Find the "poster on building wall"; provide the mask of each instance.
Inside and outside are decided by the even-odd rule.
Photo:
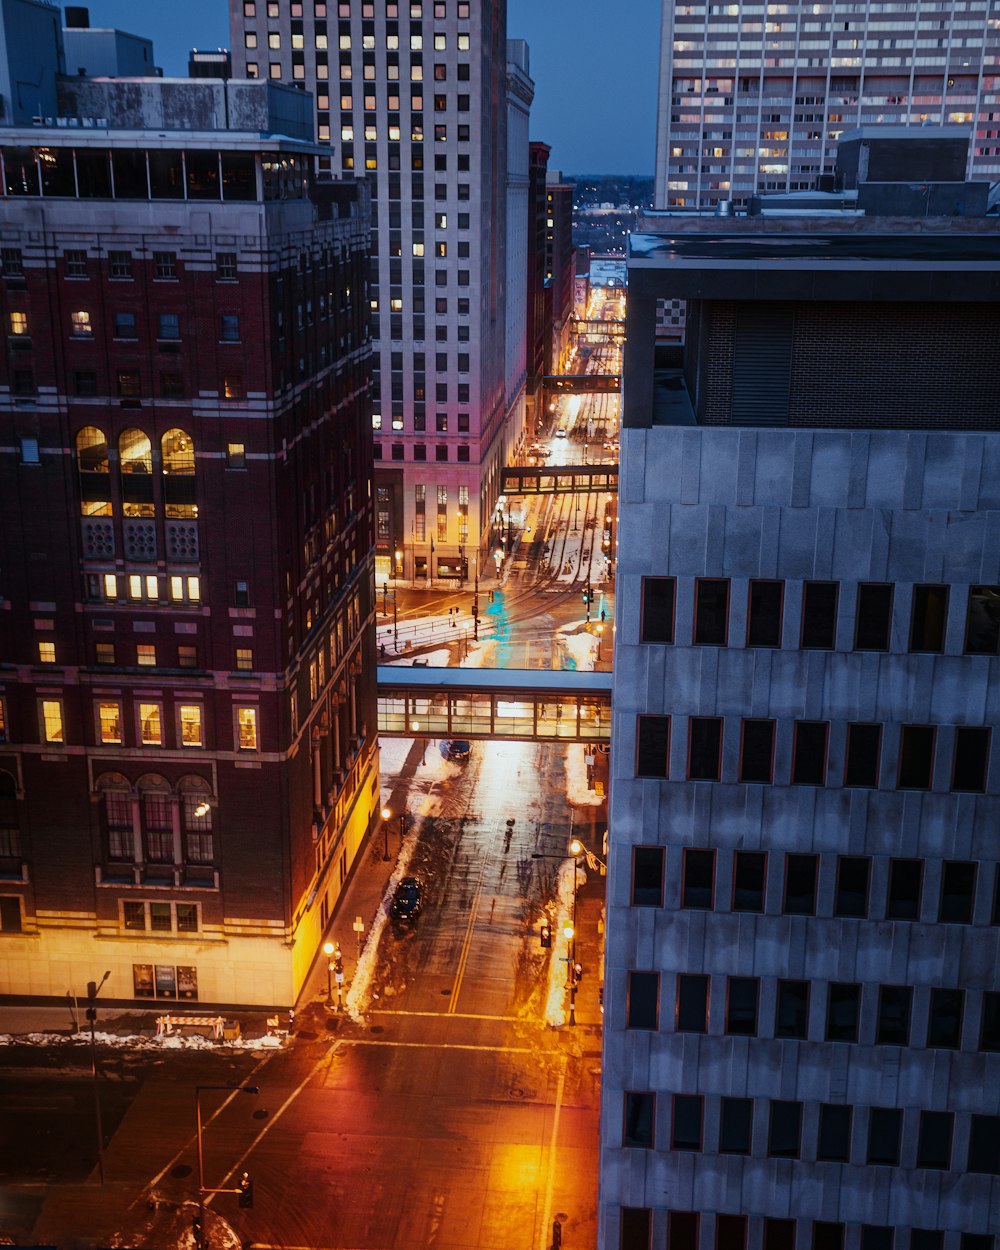
[[[192,966],[177,966],[177,992],[180,999],[194,1000],[198,998],[197,981],[197,969]]]
[[[154,996],[154,987],[153,966],[146,964],[133,964],[134,997],[150,998]]]
[[[177,985],[176,970],[173,966],[155,965],[155,978],[156,998],[173,999],[177,997]]]

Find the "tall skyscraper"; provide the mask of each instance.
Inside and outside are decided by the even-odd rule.
[[[988,218],[922,220],[910,235],[849,213],[840,218],[674,218],[668,234],[631,235],[620,486],[601,1142],[600,1250],[994,1250],[1000,1165],[1000,703],[1000,435],[995,380],[1000,364],[1000,239]],[[666,297],[688,301],[684,348],[656,352],[655,305]]]
[[[0,127],[4,227],[0,305],[7,347],[0,375],[0,918],[4,992],[26,997],[75,994],[107,968],[106,995],[117,999],[290,1006],[304,984],[334,902],[379,805],[372,591],[371,442],[367,425],[370,352],[363,295],[368,263],[368,205],[364,184],[311,185],[313,111],[308,97],[279,83],[207,80],[91,80],[74,76],[58,80],[59,125]],[[240,129],[219,129],[223,117],[241,118]],[[58,31],[47,52],[56,66]]]
[[[974,129],[974,142],[969,154],[969,175],[996,180],[1000,175],[1000,38],[995,7],[989,0],[933,5],[894,0],[820,0],[816,3],[768,4],[741,0],[731,4],[663,2],[654,204],[658,208],[704,209],[726,199],[742,205],[754,192],[810,190],[833,166],[838,134],[864,124],[959,124]]]
[[[508,417],[505,387],[505,288],[507,67],[505,0],[378,1],[230,0],[234,72],[300,84],[315,92],[318,138],[332,146],[319,167],[332,176],[366,177],[372,186],[372,272],[368,289],[377,372],[372,416],[377,490],[376,570],[379,582],[398,576],[423,584],[426,579],[460,581],[473,577],[473,562],[499,493],[500,473],[522,431]]]

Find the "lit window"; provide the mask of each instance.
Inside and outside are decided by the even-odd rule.
[[[197,576],[189,576],[187,579],[187,596],[189,601],[195,603],[200,602],[200,578]]]
[[[237,712],[238,744],[240,750],[255,751],[258,746],[257,723],[257,709],[249,707],[238,707]]]
[[[103,578],[104,594],[107,599],[116,599],[118,594],[117,581],[117,576],[114,574],[105,574]]]
[[[98,664],[106,664],[113,665],[115,662],[115,654],[114,645],[109,643],[97,643],[95,646],[96,659]]]
[[[26,336],[28,333],[28,320],[27,313],[22,311],[14,311],[9,314],[9,331],[12,336]]]
[[[42,709],[43,735],[46,743],[63,743],[64,739],[63,730],[63,709],[61,700],[42,700]]]
[[[293,33],[291,36],[291,45],[294,50],[304,50],[304,35]]]
[[[174,575],[170,577],[170,597],[172,601],[177,602],[183,601],[184,596],[183,589],[183,577]]]
[[[225,399],[232,400],[239,400],[243,398],[243,386],[242,377],[235,375],[226,375],[223,380],[223,394]]]
[[[257,35],[253,32],[246,32],[245,37],[245,47],[249,49],[257,49]]]
[[[410,40],[410,46],[411,50],[422,50],[422,35],[411,35]]]
[[[236,648],[236,669],[243,671],[251,671],[253,668],[253,653],[252,649],[246,648]]]
[[[55,663],[56,659],[55,643],[50,641],[38,641],[38,655],[40,663]]]
[[[227,443],[227,467],[231,469],[246,469],[246,461],[245,444],[241,443]]]
[[[401,312],[403,307],[403,301],[399,298],[392,298],[390,301],[390,309],[394,312]]]
[[[133,600],[140,600],[142,597],[142,579],[141,575],[133,574],[128,576],[129,598]]]
[[[70,318],[72,335],[80,337],[90,337],[93,333],[93,328],[91,320],[91,316],[89,311],[71,311]]]
[[[99,722],[100,740],[102,744],[122,744],[121,724],[120,704],[116,702],[100,702],[99,707]]]
[[[150,644],[139,644],[137,647],[137,663],[141,666],[156,666],[156,650],[154,645]]]
[[[268,35],[268,46],[272,49],[279,49],[281,45],[280,34],[276,32],[270,32]]]
[[[141,741],[143,745],[162,745],[162,735],[161,706],[156,703],[140,703],[139,708],[140,730]]]
[[[344,125],[341,130],[341,137],[343,141],[353,141],[353,125]]]
[[[199,747],[203,746],[202,729],[202,709],[200,705],[181,705],[179,709],[180,737],[182,747]]]
[[[147,575],[145,578],[145,593],[147,598],[153,600],[158,599],[158,578],[154,575]]]
[[[469,34],[458,34],[458,49],[461,51],[469,51],[471,46]]]
[[[435,34],[434,39],[434,49],[439,51],[446,49],[447,43],[446,35],[442,34]]]

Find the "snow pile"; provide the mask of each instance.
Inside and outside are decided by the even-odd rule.
[[[595,666],[597,649],[597,638],[587,632],[570,634],[563,629],[560,641],[575,664],[578,670],[593,670]]]
[[[574,804],[598,806],[604,802],[604,798],[588,788],[587,777],[587,768],[585,757],[588,752],[595,750],[592,745],[580,743],[567,744],[565,765],[566,785],[566,794],[568,801]]]
[[[573,858],[568,858],[559,865],[556,890],[556,918],[552,926],[553,941],[548,971],[548,983],[545,1007],[545,1022],[552,1027],[560,1027],[567,1022],[566,998],[568,991],[572,938],[565,935],[564,927],[571,924],[574,913],[574,878],[578,889],[586,883],[586,872],[582,865],[577,864],[575,869]]]
[[[119,1034],[97,1031],[94,1038],[95,1044],[104,1047],[149,1050],[214,1050],[218,1049],[256,1051],[280,1048],[281,1038],[268,1036],[227,1040],[217,1040],[199,1035],[172,1034],[161,1038],[140,1033]],[[54,1032],[36,1032],[25,1034],[0,1034],[0,1047],[18,1044],[40,1046],[65,1045],[90,1045],[90,1031],[73,1034]]]

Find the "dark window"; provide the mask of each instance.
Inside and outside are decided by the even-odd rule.
[[[847,727],[846,760],[844,782],[844,786],[873,788],[878,785],[878,775],[879,757],[882,726],[877,724],[851,723]]]
[[[853,983],[830,983],[828,990],[828,1004],[826,1034],[826,1040],[857,1042],[861,992],[861,985]]]
[[[843,1105],[824,1104],[820,1105],[816,1156],[819,1161],[848,1162],[850,1154],[850,1142],[852,1115],[852,1107]]]
[[[691,717],[690,722],[689,765],[689,779],[717,781],[720,775],[723,723],[721,718]]]
[[[183,379],[181,373],[176,371],[163,371],[160,375],[161,394],[163,398],[183,398],[184,390]]]
[[[1000,925],[1000,863],[998,863],[995,872],[994,881],[993,898],[990,923],[993,925]]]
[[[633,847],[632,902],[633,906],[663,906],[664,857],[664,847]]]
[[[951,1165],[951,1150],[954,1116],[952,1112],[939,1112],[921,1111],[920,1116],[916,1166],[922,1168],[948,1170]]]
[[[944,1244],[944,1236],[943,1231],[913,1228],[910,1234],[909,1250],[943,1250]]]
[[[828,729],[828,724],[824,722],[795,721],[792,770],[791,778],[792,784],[801,785],[820,786],[825,784]]]
[[[714,897],[714,876],[715,852],[708,850],[685,849],[683,853],[682,893],[681,902],[682,908],[712,910]]]
[[[668,1227],[667,1250],[698,1250],[699,1232],[699,1215],[695,1212],[689,1212],[669,1211],[668,1216]]]
[[[965,652],[971,654],[996,655],[1000,646],[1000,586],[970,586],[965,641]]]
[[[795,1221],[788,1219],[764,1218],[763,1250],[795,1250]]]
[[[781,643],[782,606],[783,602],[783,581],[751,580],[749,584],[748,609],[747,647],[779,647]]]
[[[140,377],[137,372],[119,371],[117,375],[117,385],[119,397],[132,398],[137,397],[141,394]]]
[[[78,371],[74,374],[75,390],[76,396],[95,396],[97,393],[97,376],[95,372],[89,371]]]
[[[220,318],[220,337],[222,341],[231,342],[236,342],[240,341],[240,322],[238,314],[223,314]]]
[[[803,1040],[807,1037],[809,990],[809,983],[805,981],[791,980],[779,980],[777,988],[775,1036],[779,1038]]]
[[[774,721],[768,720],[747,719],[742,722],[742,732],[739,771],[739,781],[745,783],[771,783],[773,776],[773,750],[775,727]]]
[[[234,595],[234,603],[237,608],[244,608],[250,606],[249,582],[238,580],[235,582]]]
[[[702,1108],[703,1100],[701,1096],[683,1095],[675,1095],[673,1101],[672,1150],[700,1151],[702,1147]]]
[[[886,919],[915,920],[919,918],[923,865],[923,861],[912,859],[892,859],[890,863],[886,915]]]
[[[983,792],[986,787],[987,764],[990,744],[990,728],[974,727],[958,727],[955,732],[954,756],[951,789],[955,791],[974,792]]]
[[[760,913],[764,911],[766,855],[762,852],[736,851],[734,857],[734,879],[732,909],[735,912],[753,912]]]
[[[622,1207],[621,1212],[619,1250],[649,1250],[651,1231],[651,1211],[647,1208]]]
[[[860,1250],[892,1250],[894,1233],[890,1226],[880,1226],[862,1225],[860,1243]]]
[[[959,1250],[994,1250],[994,1238],[992,1234],[984,1234],[962,1233],[960,1237]]]
[[[906,1046],[909,1042],[912,990],[909,986],[882,985],[879,990],[878,1017],[875,1040],[877,1044]]]
[[[791,854],[786,856],[785,894],[783,905],[783,913],[795,915],[815,915],[817,855],[797,855]]]
[[[882,584],[860,583],[857,592],[855,646],[857,650],[884,651],[889,650],[892,615],[893,585]]]
[[[641,715],[637,717],[637,748],[636,777],[667,778],[668,772],[670,718],[665,716]]]
[[[751,1150],[752,1109],[753,1103],[751,1098],[729,1098],[723,1097],[721,1101],[719,1153],[749,1155]]]
[[[980,1050],[994,1052],[1000,1051],[1000,992],[990,991],[983,994],[981,1034],[980,1039]]]
[[[870,860],[863,857],[841,856],[838,860],[836,892],[834,906],[834,915],[838,917],[863,918],[867,916],[870,872]]]
[[[709,977],[701,975],[682,975],[678,975],[676,1015],[676,1031],[707,1033]]]
[[[899,759],[899,787],[903,789],[931,789],[935,738],[935,729],[929,726],[903,725],[901,729]]]
[[[759,978],[747,977],[729,977],[728,985],[725,1030],[727,1034],[742,1036],[757,1036],[757,1025],[759,988]]]
[[[803,586],[803,597],[801,639],[801,647],[812,649],[831,649],[835,646],[838,585],[832,582],[805,582]]]
[[[961,861],[944,861],[942,871],[942,878],[938,922],[945,923],[972,924],[977,870],[975,862]]]
[[[967,1170],[972,1173],[995,1175],[1000,1175],[1000,1116],[972,1114],[971,1120]]]
[[[770,1157],[799,1158],[802,1103],[797,1101],[773,1101],[770,1107],[770,1118],[768,1148],[768,1153]]]
[[[642,604],[640,638],[640,642],[671,644],[674,640],[675,579],[671,577],[643,577],[642,582]]]
[[[708,645],[725,646],[727,639],[729,580],[698,578],[695,583],[695,616],[693,641],[695,645]]]
[[[957,989],[932,989],[931,993],[927,1037],[927,1048],[958,1049],[961,1044],[964,991]]]
[[[812,1250],[843,1250],[844,1242],[844,1225],[840,1223],[817,1221],[813,1223]]]
[[[910,652],[926,652],[941,653],[944,648],[949,589],[947,585],[916,585],[913,589],[909,646]]]
[[[22,928],[21,903],[19,896],[1,896],[0,901],[0,932],[21,932]]]
[[[651,1092],[643,1092],[627,1091],[625,1095],[623,1145],[627,1147],[652,1148],[654,1143],[655,1095]]]
[[[121,339],[133,339],[137,337],[135,312],[119,311],[114,313],[114,337]]]
[[[719,1214],[716,1218],[716,1250],[745,1250],[747,1230],[747,1217],[742,1215],[731,1215]]]
[[[892,1108],[870,1108],[867,1160],[868,1164],[898,1165],[899,1161],[902,1111]]]
[[[656,1030],[658,1025],[659,974],[655,972],[646,972],[630,971],[628,977],[627,1028]]]

